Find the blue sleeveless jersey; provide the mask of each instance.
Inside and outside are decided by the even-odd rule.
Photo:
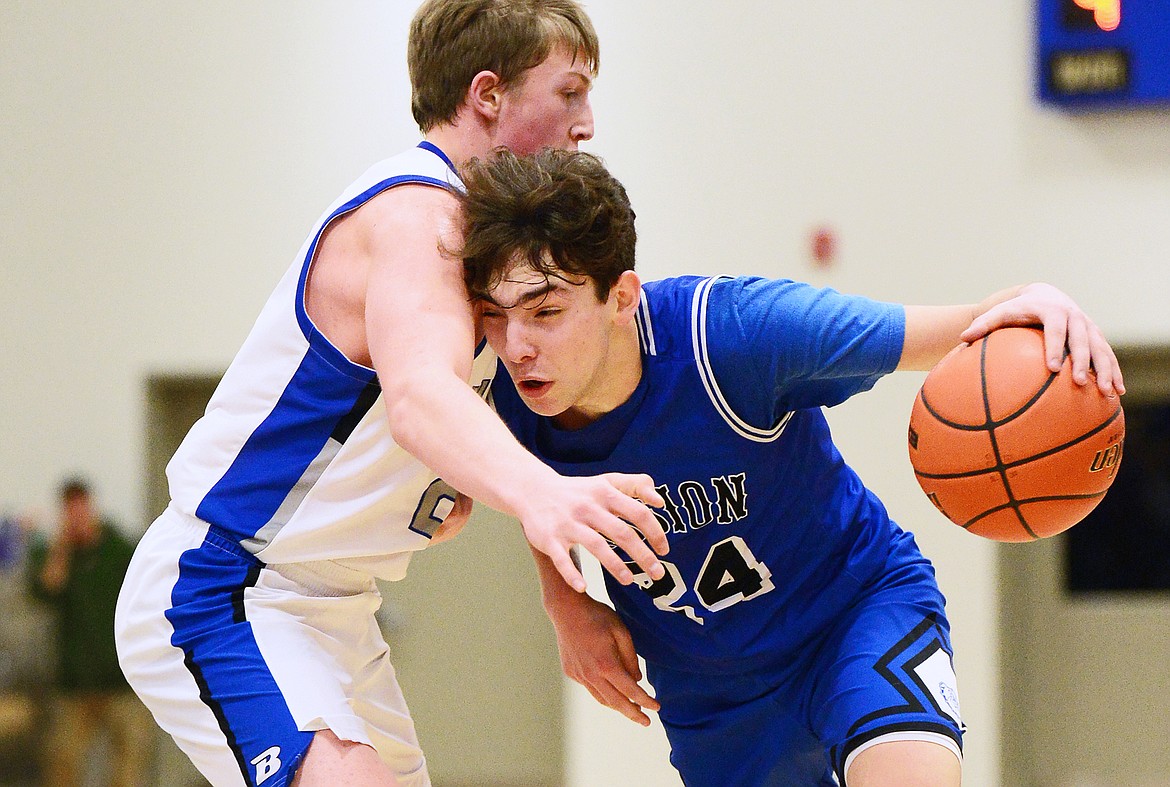
[[[781,662],[807,645],[897,561],[925,562],[910,538],[891,521],[884,507],[839,456],[822,410],[866,389],[896,366],[904,341],[903,308],[783,280],[681,277],[645,284],[638,319],[644,369],[638,388],[625,404],[582,430],[564,431],[525,408],[501,363],[492,389],[497,410],[524,445],[564,475],[586,475],[612,471],[651,474],[668,505],[657,513],[670,541],[666,578],[653,583],[643,573],[633,585],[623,587],[606,576],[609,594],[646,662],[674,670],[740,673]]]

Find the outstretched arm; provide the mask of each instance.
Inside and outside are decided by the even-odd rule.
[[[406,186],[391,190],[367,205],[369,271],[366,295],[366,332],[371,358],[383,390],[394,440],[462,493],[519,519],[530,544],[548,556],[562,577],[578,590],[584,590],[584,580],[568,555],[573,544],[582,544],[620,581],[628,584],[633,576],[605,540],[609,537],[654,578],[665,570],[629,524],[636,526],[661,555],[667,551],[666,537],[655,517],[641,501],[662,504],[648,475],[612,475],[575,479],[559,475],[527,452],[466,382],[477,337],[474,312],[464,286],[460,263],[439,253],[439,234],[450,230],[456,202],[442,189]]]
[[[1113,350],[1099,328],[1068,295],[1048,284],[1034,283],[998,291],[978,304],[951,306],[905,306],[906,330],[899,370],[929,370],[950,350],[961,342],[972,342],[998,328],[1013,326],[1043,326],[1048,367],[1055,372],[1061,368],[1066,345],[1071,356],[1074,379],[1078,384],[1088,384],[1090,367],[1096,372],[1097,386],[1107,395],[1124,393],[1125,389],[1120,368]]]
[[[634,646],[628,631],[613,609],[587,595],[570,592],[559,579],[556,569],[545,554],[533,549],[542,588],[544,606],[554,627],[564,673],[587,689],[599,703],[617,711],[642,726],[649,726],[650,720],[644,710],[659,711],[659,703],[638,684],[642,676]]]

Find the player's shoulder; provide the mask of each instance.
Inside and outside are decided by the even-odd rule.
[[[642,283],[642,295],[636,317],[640,341],[644,355],[663,357],[687,350],[690,346],[689,338],[692,304],[696,287],[704,281],[706,277],[687,275],[647,281]]]
[[[436,147],[422,142],[419,146],[409,148],[393,156],[380,160],[369,167],[354,183],[351,189],[355,187],[359,189],[370,186],[384,185],[387,180],[391,185],[398,182],[409,182],[428,183],[452,190],[461,190],[463,186],[450,159]]]
[[[735,318],[741,309],[750,308],[761,303],[773,303],[789,298],[809,298],[815,290],[808,285],[786,279],[770,279],[757,276],[738,276],[716,275],[705,276],[687,275],[650,281],[643,284],[644,299],[647,313],[662,322],[673,316],[695,325]]]
[[[638,323],[644,349],[648,355],[691,355],[706,332],[706,326],[711,319],[712,292],[717,292],[715,312],[726,312],[726,298],[736,299],[735,293],[742,284],[742,278],[717,275],[684,275],[643,282],[643,295],[638,314]]]
[[[659,304],[668,304],[690,296],[696,286],[708,277],[692,275],[685,275],[645,281],[641,284],[646,300]]]
[[[436,187],[432,184],[411,182],[404,182],[393,188],[387,188],[371,196],[360,205],[360,210],[355,210],[353,215],[359,215],[371,230],[410,227],[436,216],[446,219],[452,218],[458,209],[458,201],[454,193],[447,189]]]
[[[463,188],[450,160],[436,148],[423,143],[372,165],[346,188],[334,209],[334,213],[346,212],[364,206],[380,206],[398,210],[408,210],[412,207],[424,208],[436,205],[450,206],[456,203],[455,193]]]
[[[717,274],[704,276],[698,275],[686,275],[655,280],[644,283],[642,288],[651,296],[661,299],[707,299],[713,296],[723,300],[765,296],[773,298],[800,293],[815,293],[818,288],[806,283],[784,278],[769,278],[752,275],[727,275]]]

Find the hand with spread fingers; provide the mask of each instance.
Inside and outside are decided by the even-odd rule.
[[[519,517],[527,539],[534,549],[546,555],[565,582],[578,592],[585,591],[585,582],[569,551],[578,543],[596,557],[603,567],[622,584],[633,582],[633,573],[611,546],[611,542],[622,550],[653,579],[661,578],[666,571],[656,556],[667,554],[667,539],[660,523],[647,506],[661,507],[664,503],[650,476],[610,473],[601,476],[571,477],[550,474],[545,487],[529,495],[530,505]]]
[[[1011,297],[990,307],[977,316],[960,337],[965,342],[974,341],[997,328],[1012,326],[1043,325],[1048,366],[1054,373],[1062,367],[1066,346],[1071,359],[1074,379],[1080,386],[1089,383],[1089,368],[1095,370],[1098,388],[1106,395],[1123,394],[1125,390],[1119,363],[1113,350],[1101,329],[1066,293],[1051,285],[1040,282],[1021,286]]]

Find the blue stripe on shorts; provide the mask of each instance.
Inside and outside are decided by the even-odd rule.
[[[172,606],[165,614],[175,630],[170,642],[184,652],[184,662],[199,687],[201,700],[212,711],[237,762],[245,785],[281,787],[290,783],[315,733],[299,731],[276,681],[266,665],[244,611],[244,591],[255,584],[263,564],[232,541],[211,529],[200,547],[185,551],[179,561],[179,576],[171,595]]]

